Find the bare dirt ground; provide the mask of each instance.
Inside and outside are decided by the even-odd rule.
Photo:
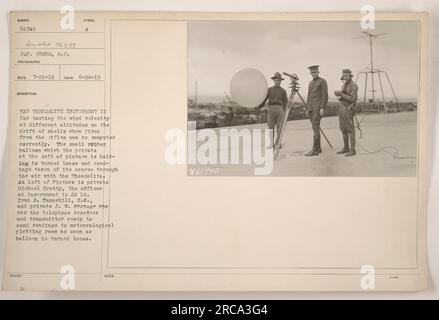
[[[310,150],[312,145],[312,133],[311,126],[308,120],[288,121],[284,136],[284,147],[281,151],[277,160],[274,160],[271,176],[348,176],[381,177],[399,177],[416,176],[417,136],[417,112],[411,112],[398,113],[363,115],[356,115],[361,124],[362,138],[357,130],[357,155],[352,157],[335,154],[343,145],[342,138],[338,122],[338,117],[324,117],[321,122],[321,127],[336,151],[332,150],[322,135],[322,147],[323,151],[319,156],[307,157],[303,154]],[[254,165],[188,165],[188,175],[248,176],[254,176]],[[239,126],[233,128],[242,129],[267,128],[267,125],[260,124],[248,126]]]

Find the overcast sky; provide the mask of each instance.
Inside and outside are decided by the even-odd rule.
[[[234,74],[244,68],[252,67],[261,71],[267,77],[270,87],[273,83],[269,78],[276,72],[289,72],[298,74],[303,88],[301,91],[304,96],[310,77],[307,67],[316,64],[320,65],[320,76],[328,81],[330,96],[341,87],[340,75],[343,68],[350,68],[355,72],[364,70],[370,65],[369,44],[368,38],[355,39],[362,36],[359,22],[253,22],[231,21],[201,21],[188,23],[188,96],[193,97],[195,79],[198,84],[198,93],[200,101],[205,96],[223,96],[224,91],[229,92],[230,81]],[[372,33],[389,33],[374,41],[374,65],[388,72],[398,98],[417,98],[418,56],[418,24],[414,22],[377,22]],[[358,81],[361,99],[363,95],[364,78]],[[385,94],[390,98],[391,90],[383,81]],[[285,80],[282,85],[286,90],[289,83]]]

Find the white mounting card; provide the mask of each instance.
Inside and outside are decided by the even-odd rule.
[[[70,12],[10,12],[10,76],[7,241],[3,288],[9,290],[268,291],[418,291],[427,287],[426,224],[429,150],[428,31],[428,12],[378,13],[368,19],[358,13],[246,13]],[[281,143],[273,147],[273,141],[282,130]]]

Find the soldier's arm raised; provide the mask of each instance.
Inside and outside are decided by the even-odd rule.
[[[349,101],[350,102],[354,102],[357,100],[358,96],[358,86],[355,84],[351,84],[353,85],[348,86],[345,93],[341,93],[341,97],[345,100]]]
[[[260,110],[265,104],[268,98],[268,91],[266,96],[262,102],[262,103],[255,107],[256,110]]]

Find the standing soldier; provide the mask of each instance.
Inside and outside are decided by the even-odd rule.
[[[269,129],[271,129],[273,133],[272,137],[273,149],[275,144],[274,137],[274,130],[276,126],[277,134],[280,132],[283,120],[285,109],[288,102],[287,92],[280,85],[282,80],[284,80],[279,72],[276,72],[274,76],[270,78],[274,81],[274,86],[270,87],[268,91],[267,95],[260,105],[254,108],[259,111],[264,106],[266,101],[268,100],[269,110],[268,119],[268,123]]]
[[[339,154],[345,154],[345,156],[352,156],[356,154],[355,145],[355,136],[354,117],[355,107],[356,101],[358,97],[358,87],[356,83],[352,80],[353,75],[351,69],[343,69],[341,78],[344,82],[343,86],[341,91],[336,91],[334,92],[337,97],[341,103],[339,110],[339,124],[341,132],[342,132],[344,145],[343,149],[337,152]],[[349,146],[349,139],[350,141],[350,149]]]
[[[307,104],[306,116],[309,117],[310,121],[312,125],[313,133],[313,147],[309,152],[304,155],[309,156],[313,156],[317,155],[322,152],[321,146],[320,135],[320,121],[324,114],[324,109],[326,108],[328,100],[328,92],[327,83],[325,79],[319,77],[319,65],[314,65],[309,67],[308,67],[313,80],[310,81],[308,89]]]

